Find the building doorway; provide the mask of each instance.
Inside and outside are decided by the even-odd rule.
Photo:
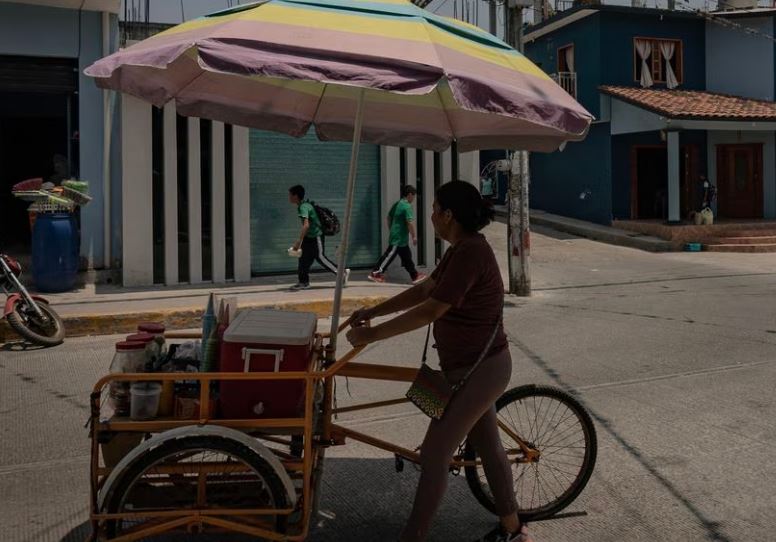
[[[0,250],[19,255],[30,254],[31,234],[27,210],[29,203],[13,197],[10,190],[14,184],[26,179],[39,178],[57,183],[78,173],[78,117],[77,68],[75,60],[0,56]]]
[[[668,216],[668,166],[667,149],[665,145],[653,145],[649,146],[633,146],[631,154],[631,219],[653,219],[666,220]],[[687,217],[691,211],[696,210],[699,195],[697,186],[698,149],[696,145],[683,145],[680,154],[680,216]]]
[[[717,146],[717,196],[718,214],[720,218],[740,219],[763,218],[763,195],[762,164],[763,144],[732,144]]]

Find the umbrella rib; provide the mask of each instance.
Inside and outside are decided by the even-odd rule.
[[[312,117],[312,124],[317,127],[317,123],[318,114],[321,107],[324,96],[326,91],[328,87],[328,83],[323,82],[323,88],[317,102],[314,113]],[[368,89],[364,89],[365,91]],[[316,127],[316,133],[317,129]]]
[[[177,101],[181,94],[207,72],[208,70],[204,69],[200,64],[199,67],[199,71],[194,77],[178,88],[178,89],[173,95],[170,101],[175,101],[177,109]],[[196,48],[196,45],[193,46]]]
[[[447,119],[449,130],[452,138],[450,142],[458,140],[451,120],[448,112],[444,104],[439,87],[439,83],[438,81],[436,87],[435,85],[435,90],[439,99],[439,102],[446,119]],[[442,77],[446,82],[446,75]]]

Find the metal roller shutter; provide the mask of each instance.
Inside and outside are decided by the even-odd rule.
[[[287,255],[287,250],[298,237],[300,225],[295,209],[287,201],[288,188],[296,183],[305,186],[308,197],[323,206],[332,208],[342,223],[351,144],[338,142],[319,142],[312,132],[303,138],[297,139],[285,135],[255,130],[250,130],[251,267],[253,275],[296,271],[297,261]],[[379,256],[381,228],[380,207],[380,154],[378,146],[361,144],[348,263],[350,267],[371,266]],[[326,252],[331,259],[335,260],[335,249],[340,243],[340,235],[326,238]],[[318,269],[318,264],[313,264],[313,270]]]
[[[51,93],[71,93],[76,91],[78,86],[77,60],[72,59],[7,56],[0,55],[0,92],[28,92]]]

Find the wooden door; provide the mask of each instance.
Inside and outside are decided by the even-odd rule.
[[[763,214],[762,155],[763,148],[762,144],[738,144],[734,145],[717,145],[717,189],[718,215],[722,218],[762,218]]]

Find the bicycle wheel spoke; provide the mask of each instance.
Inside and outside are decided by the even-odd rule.
[[[561,431],[557,434],[553,435],[552,439],[548,442],[539,445],[542,447],[542,448],[556,446],[572,437],[581,430],[575,425],[570,425],[570,426]]]
[[[542,414],[544,410],[543,407],[545,401],[545,397],[541,396],[539,400],[539,404],[537,408],[535,413],[536,421],[536,428],[535,426],[536,434],[534,440],[538,440],[538,438],[541,433],[541,429],[543,425],[546,414],[544,415]]]
[[[560,474],[572,480],[576,478],[576,473],[571,473],[550,464],[545,463],[542,467],[550,469],[555,472]]]
[[[545,449],[541,449],[542,458],[558,457],[575,458],[584,458],[585,456],[584,448],[573,448],[560,447],[549,450]]]
[[[561,433],[565,432],[578,426],[578,421],[576,415],[573,411],[569,411],[568,415],[558,420],[558,421],[552,429],[552,433],[548,431],[542,436],[545,437],[550,438],[550,436],[555,434],[560,430]],[[565,427],[561,428],[565,423]],[[572,422],[567,424],[570,420]]]
[[[538,475],[535,465],[533,469],[534,477],[534,482],[531,499],[531,507],[534,508],[535,497],[537,486],[537,481]]]
[[[553,423],[542,434],[538,440],[537,438],[537,442],[541,443],[552,434],[553,434],[564,424],[571,419],[575,419],[575,414],[566,407],[564,412],[561,412],[557,420],[553,419]]]
[[[550,474],[551,474],[557,483],[560,488],[564,488],[566,484],[563,481],[559,480],[557,475],[553,469],[549,469]],[[556,498],[559,496],[557,495],[554,497]]]
[[[537,439],[538,442],[541,442],[543,438],[550,429],[551,428],[560,407],[565,405],[559,401],[556,401],[557,403],[554,411],[553,412],[551,417],[549,418],[548,429],[542,432]]]
[[[574,469],[577,469],[581,467],[582,461],[576,462],[571,462],[554,459],[547,461],[542,461],[542,464],[555,464],[560,465],[563,467],[570,467]]]

